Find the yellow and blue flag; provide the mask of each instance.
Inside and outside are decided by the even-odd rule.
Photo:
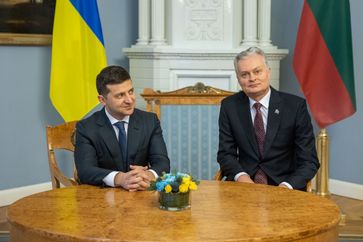
[[[50,86],[50,98],[54,106],[66,122],[81,119],[93,108],[98,104],[96,85],[96,77],[100,70],[107,65],[106,56],[102,31],[96,0],[57,0],[56,6],[53,31],[52,54],[51,79]]]

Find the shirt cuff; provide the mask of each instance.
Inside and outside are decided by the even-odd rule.
[[[239,172],[241,173],[237,173],[234,178],[235,181],[237,181],[240,176],[245,175],[249,175],[245,172]]]
[[[113,187],[115,187],[114,180],[115,176],[119,173],[117,171],[114,171],[110,172],[107,176],[103,178],[103,182],[107,185]]]
[[[147,171],[150,171],[155,177],[156,180],[159,176],[158,175],[154,170],[150,169]]]
[[[293,189],[293,188],[289,183],[285,182],[281,182],[280,185],[284,185],[288,187],[289,189]]]

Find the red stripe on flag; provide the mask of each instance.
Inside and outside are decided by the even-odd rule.
[[[353,114],[355,110],[350,98],[350,96],[338,71],[327,46],[323,38],[315,18],[308,4],[305,1],[304,5],[297,37],[293,62],[293,66],[298,80],[300,83],[314,117],[319,127],[323,128],[342,119]]]

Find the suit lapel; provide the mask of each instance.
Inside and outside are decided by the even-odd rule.
[[[257,142],[254,131],[254,128],[252,122],[251,114],[249,106],[249,100],[247,96],[242,92],[240,92],[239,99],[240,103],[236,103],[237,107],[236,106],[236,110],[240,110],[238,112],[239,119],[242,124],[242,127],[246,135],[246,137],[254,151],[257,156],[259,154]]]
[[[140,140],[142,140],[141,135],[141,129],[140,118],[137,118],[139,112],[135,109],[133,114],[130,117],[128,128],[127,137],[127,155],[129,163],[131,165],[133,161],[129,158],[137,156],[136,155],[136,154]]]
[[[278,93],[275,89],[271,88],[271,94],[268,113],[267,127],[266,132],[264,148],[264,158],[271,145],[277,133],[280,123],[282,106],[280,97]]]
[[[117,167],[119,171],[123,170],[122,157],[121,152],[117,138],[114,130],[112,126],[112,125],[107,117],[104,109],[102,109],[98,120],[97,123],[100,127],[100,135],[110,152]]]

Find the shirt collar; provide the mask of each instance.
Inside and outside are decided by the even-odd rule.
[[[115,118],[108,112],[106,108],[105,109],[104,108],[106,115],[110,121],[112,125],[113,125],[118,122],[122,121],[127,123],[128,125],[130,117],[131,116],[126,116],[121,120],[119,120]]]
[[[264,108],[268,109],[269,107],[269,103],[271,95],[271,88],[269,88],[269,90],[267,94],[258,102],[261,103]],[[257,102],[253,99],[249,97],[250,110],[251,109],[252,109],[254,104]]]

